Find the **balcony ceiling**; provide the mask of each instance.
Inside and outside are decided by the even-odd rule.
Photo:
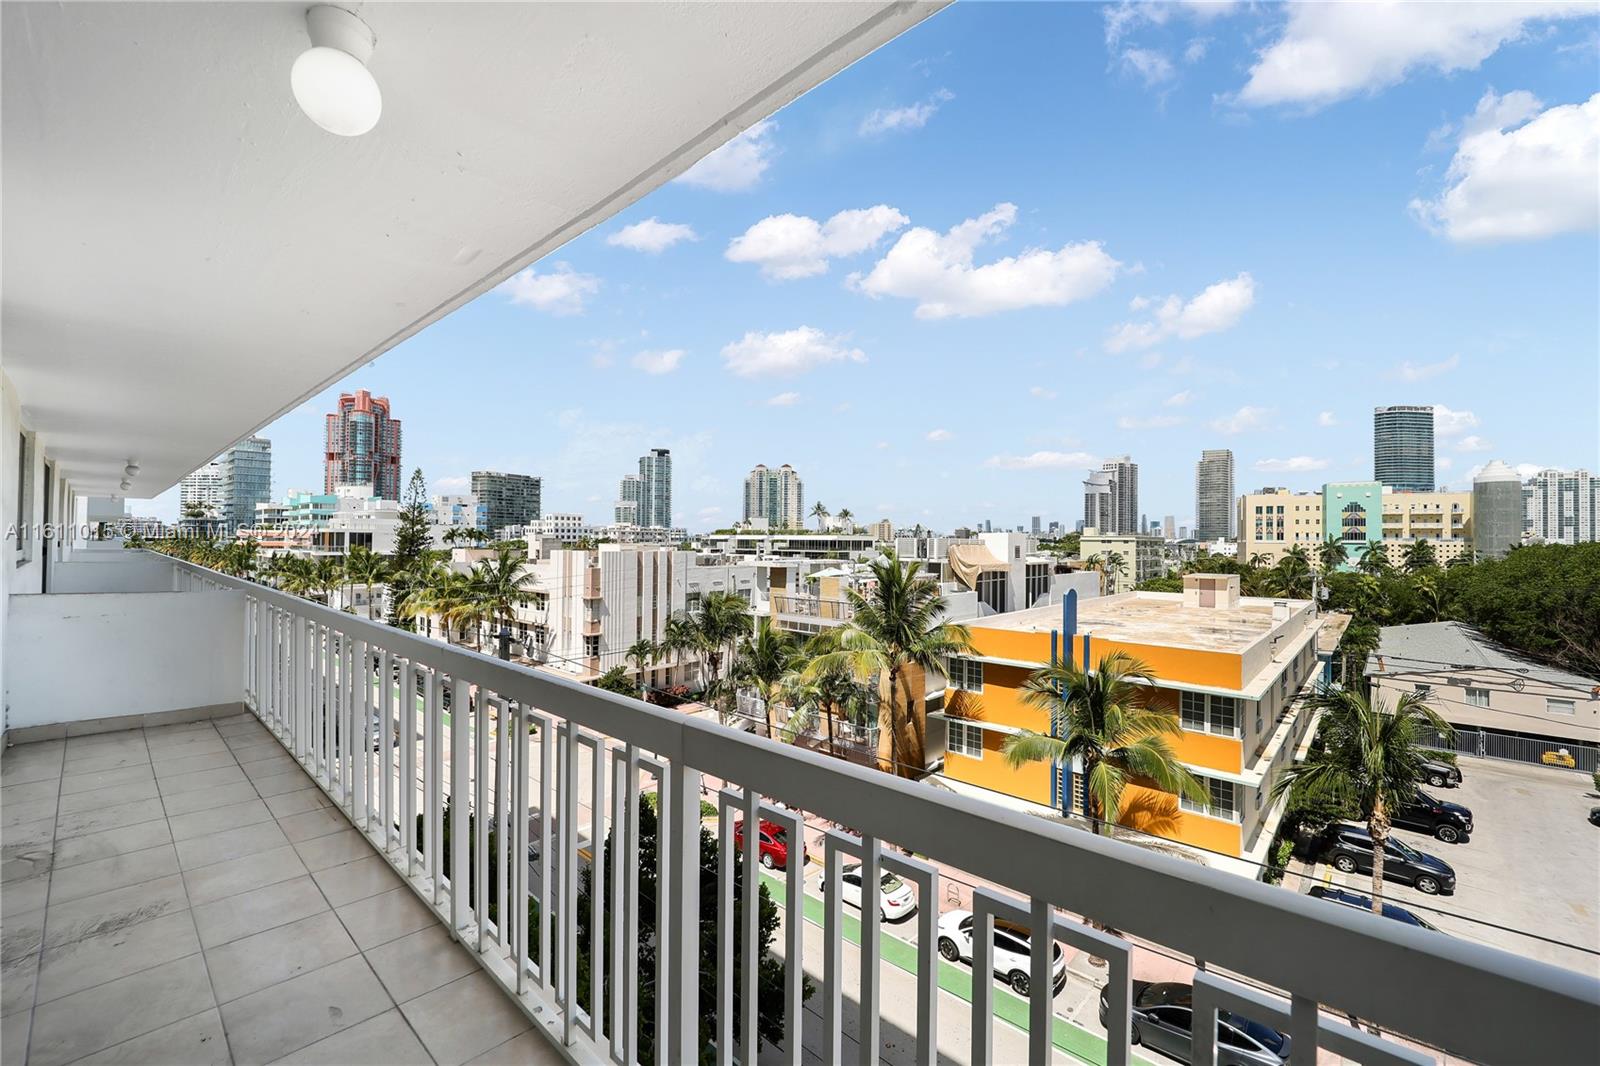
[[[935,11],[941,4],[366,4],[360,10],[379,40],[370,67],[383,91],[383,119],[369,135],[349,140],[323,132],[301,113],[288,90],[289,65],[308,44],[301,5],[128,3],[3,5],[3,315],[0,360],[45,448],[80,493],[113,492],[129,457],[143,466],[130,496],[154,496],[224,448],[683,171],[721,143]]]

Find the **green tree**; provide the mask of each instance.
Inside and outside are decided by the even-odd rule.
[[[721,694],[722,668],[725,658],[740,639],[750,631],[751,615],[748,603],[734,592],[712,592],[704,597],[694,617],[696,646],[705,658],[708,676],[707,690],[715,701]]]
[[[663,635],[659,647],[662,656],[671,656],[674,669],[681,665],[683,653],[696,650],[699,646],[698,629],[694,616],[684,612],[674,612],[666,620],[663,626]]]
[[[311,575],[313,589],[324,604],[331,604],[331,594],[341,586],[344,572],[340,560],[331,556],[319,556],[314,559]]]
[[[372,590],[374,585],[383,583],[389,577],[389,564],[387,559],[364,546],[355,546],[347,555],[344,562],[345,573],[353,583],[362,585],[367,595],[367,616],[370,621],[373,617]]]
[[[1375,575],[1382,575],[1390,572],[1392,568],[1384,545],[1378,541],[1369,541],[1363,548],[1357,564],[1359,570],[1365,573]]]
[[[1403,556],[1402,567],[1409,574],[1418,574],[1436,567],[1437,559],[1433,545],[1419,537],[1406,547]]]
[[[1451,614],[1483,631],[1489,638],[1535,659],[1591,677],[1600,677],[1600,542],[1573,545],[1529,545],[1507,553],[1504,558],[1446,570],[1440,580]]]
[[[1324,574],[1330,574],[1347,562],[1346,544],[1335,535],[1330,534],[1318,545],[1316,555],[1318,566]]]
[[[414,568],[418,561],[431,546],[431,540],[427,515],[427,482],[420,468],[416,468],[410,478],[403,499],[403,506],[400,512],[393,555],[395,567],[401,570]]]
[[[1322,711],[1320,750],[1309,753],[1305,761],[1281,770],[1272,787],[1275,800],[1297,786],[1306,797],[1347,804],[1366,824],[1374,845],[1371,897],[1373,913],[1382,914],[1385,844],[1388,840],[1392,811],[1410,801],[1425,775],[1424,764],[1430,754],[1425,746],[1435,732],[1451,736],[1451,727],[1429,707],[1422,692],[1403,693],[1393,707],[1351,689],[1324,690],[1311,697],[1309,706]]]
[[[855,532],[855,526],[853,520],[853,513],[847,508],[842,508],[838,513],[837,517],[842,524],[845,531],[851,533]]]
[[[818,532],[822,531],[826,520],[829,516],[829,512],[825,505],[820,500],[815,502],[813,507],[810,512],[811,516],[817,519],[818,525]]]
[[[595,687],[624,696],[639,698],[640,692],[638,684],[627,676],[626,668],[619,665],[611,668],[597,678],[593,683]]]
[[[527,568],[520,550],[507,546],[499,546],[492,558],[481,560],[474,569],[472,577],[472,594],[483,617],[508,629],[513,621],[515,608],[530,603],[538,589],[538,581],[532,570]],[[501,658],[509,659],[509,647],[497,648]]]
[[[911,688],[908,670],[913,667],[949,674],[949,658],[972,651],[970,633],[964,625],[944,621],[945,602],[936,582],[919,578],[920,562],[902,563],[892,548],[869,566],[873,579],[865,593],[855,588],[846,589],[853,617],[825,634],[824,649],[806,668],[814,675],[844,670],[863,682],[875,682],[880,686],[878,759],[882,769],[908,777],[918,773],[925,764],[925,711],[918,703],[922,695]]]
[[[737,682],[751,686],[763,704],[767,737],[776,737],[772,705],[778,701],[781,682],[794,666],[798,649],[790,636],[772,625],[770,618],[762,617],[758,621],[753,634],[745,636],[740,642],[731,673]]]
[[[644,699],[648,689],[647,669],[660,657],[660,645],[648,638],[639,638],[624,653],[625,660],[634,664],[637,671],[637,693],[640,699]]]
[[[1057,660],[1030,675],[1023,688],[1023,701],[1050,714],[1050,734],[1025,730],[1007,737],[1000,751],[1013,769],[1030,762],[1079,759],[1088,809],[1084,812],[1096,833],[1120,820],[1124,790],[1134,777],[1153,781],[1164,790],[1204,804],[1209,798],[1205,787],[1180,763],[1170,741],[1183,733],[1175,714],[1149,705],[1153,679],[1144,663],[1119,651],[1103,657],[1096,670],[1085,671],[1070,660]]]
[[[1303,546],[1294,545],[1284,553],[1270,573],[1268,584],[1274,594],[1292,598],[1309,598],[1311,582],[1311,561]]]

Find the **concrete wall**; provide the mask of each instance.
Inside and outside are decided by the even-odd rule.
[[[233,704],[243,699],[243,597],[236,591],[207,592],[109,593],[66,595],[12,595],[5,635],[6,691],[11,729]]]

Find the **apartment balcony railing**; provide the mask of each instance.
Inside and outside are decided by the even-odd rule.
[[[826,832],[820,973],[804,1042],[824,1061],[878,1062],[885,1043],[878,907],[860,912],[859,966],[845,966],[841,874],[845,859],[860,862],[865,885],[891,869],[916,887],[921,901],[915,957],[915,1063],[932,1064],[941,1055],[940,1032],[970,1038],[970,1062],[1049,1061],[1052,1054],[1052,945],[1056,940],[1108,961],[1107,1062],[1129,1063],[1132,944],[1110,928],[1198,959],[1194,1062],[1216,1062],[1215,1007],[1238,1011],[1290,1033],[1296,1062],[1315,1062],[1318,1047],[1364,1062],[1428,1063],[1418,1044],[1480,1062],[1566,1062],[1593,1057],[1600,1025],[1600,982],[1578,973],[1379,918],[659,708],[328,609],[272,589],[174,561],[175,589],[239,591],[245,704],[527,1016],[578,1061],[635,1062],[642,1032],[653,1033],[654,1062],[700,1062],[702,1015],[713,1015],[716,1061],[756,1062],[757,908],[734,907],[736,868],[747,885],[760,876],[756,833],[734,849],[733,820],[772,819],[799,836],[802,816],[853,827]],[[973,980],[970,1016],[948,1017],[940,1002],[937,912],[945,869],[961,870],[986,884],[974,891],[976,975],[991,971],[989,930],[998,918],[1051,932],[1033,940],[1028,1036],[1007,1027],[998,1039],[1026,1042],[997,1050],[991,980]],[[784,1039],[764,1056],[800,1063],[803,984],[808,962],[802,921],[792,920],[782,934]],[[719,801],[715,933],[702,926],[702,785]],[[641,893],[641,795],[653,792],[659,819],[652,894]],[[766,881],[786,915],[804,913],[801,863]],[[654,1013],[641,1020],[640,958],[655,962]],[[702,936],[716,937],[716,973],[701,973]],[[579,950],[590,974],[611,974],[579,996]],[[587,869],[596,887],[580,910],[580,878]],[[1378,1037],[1341,1019],[1351,1017],[1393,1036]]]

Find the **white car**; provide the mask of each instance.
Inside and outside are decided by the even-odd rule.
[[[1029,929],[998,917],[994,922],[992,961],[995,975],[1004,980],[1017,994],[1025,996],[1029,993],[1031,968],[1031,935]],[[974,916],[970,911],[957,909],[944,913],[939,922],[938,950],[945,960],[971,962],[973,955],[972,931]],[[1052,943],[1052,987],[1058,993],[1066,980],[1066,965],[1064,955],[1058,943]]]
[[[893,872],[881,871],[879,899],[880,917],[888,922],[905,918],[914,913],[917,906],[913,890]],[[862,879],[860,863],[844,866],[842,877],[843,886],[842,899],[860,910],[862,897]],[[824,874],[819,886],[820,890],[825,893],[827,888],[827,878]]]

